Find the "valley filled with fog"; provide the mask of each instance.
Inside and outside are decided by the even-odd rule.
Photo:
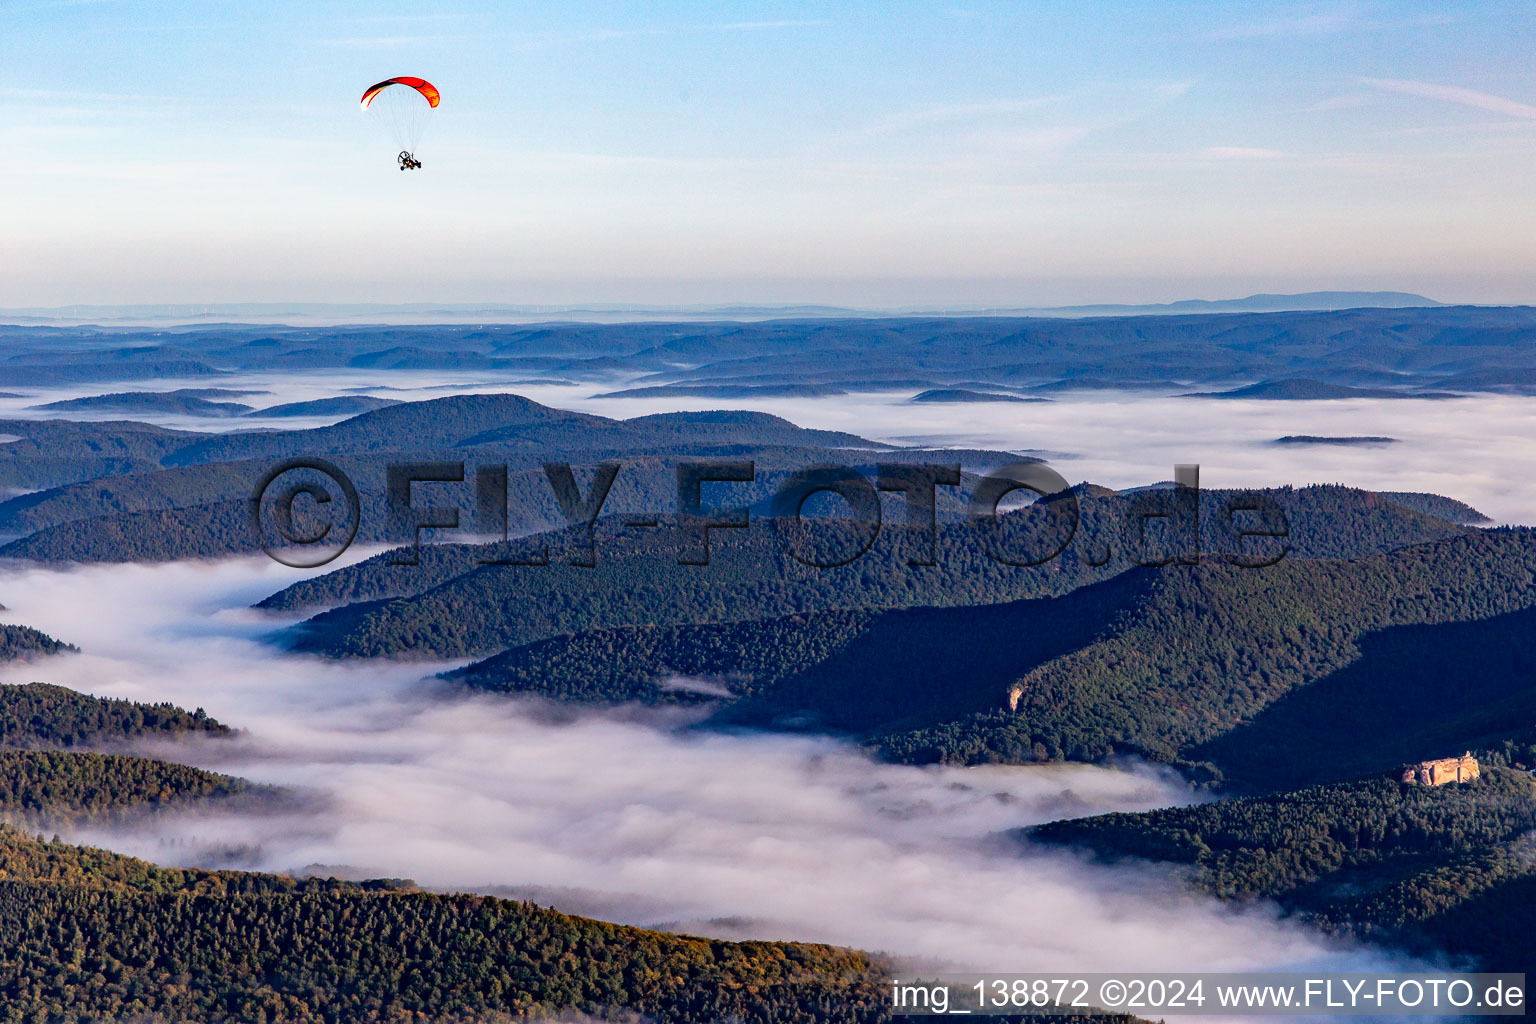
[[[593,633],[597,651],[623,652],[628,635],[602,629],[674,625],[673,598],[705,584],[670,583],[631,552],[597,587],[644,581],[632,608],[578,588],[545,596],[565,611],[522,634],[482,622],[461,648],[431,646],[471,602],[517,594],[511,574],[477,591],[472,562],[438,580],[452,596],[434,606],[431,582],[379,576],[377,531],[325,568],[305,570],[242,554],[245,477],[281,456],[416,458],[425,444],[449,458],[591,461],[648,457],[645,437],[662,437],[661,460],[724,452],[781,460],[842,458],[865,467],[894,445],[936,462],[953,449],[973,474],[1018,454],[1045,460],[1066,479],[1124,490],[1171,479],[1176,464],[1199,463],[1205,489],[1347,484],[1297,496],[1296,516],[1320,531],[1297,572],[1352,558],[1369,581],[1375,554],[1431,551],[1436,540],[1477,546],[1474,508],[1498,524],[1536,524],[1536,453],[1518,441],[1536,431],[1536,401],[1511,393],[1278,400],[1184,396],[1199,385],[1001,391],[989,400],[919,401],[912,386],[831,394],[617,394],[648,380],[632,373],[561,379],[478,370],[325,367],[296,372],[221,371],[218,376],[25,386],[0,397],[20,464],[48,467],[47,433],[20,438],[42,419],[84,433],[86,446],[139,437],[140,423],[179,432],[139,464],[57,487],[9,502],[10,522],[63,538],[37,561],[0,560],[5,620],[78,646],[81,652],[0,664],[0,683],[44,681],[96,696],[204,710],[236,735],[140,736],[112,748],[225,774],[259,787],[257,799],[215,799],[57,825],[62,838],[167,865],[353,879],[408,879],[425,889],[521,899],[597,920],[724,939],[823,942],[875,952],[892,964],[971,971],[1386,969],[1422,964],[1413,948],[1355,941],[1275,898],[1237,899],[1202,888],[1195,869],[1028,840],[1020,830],[1049,822],[1233,799],[1243,765],[1208,787],[1198,784],[1206,751],[1185,734],[1157,747],[1158,697],[1094,691],[1097,667],[1128,660],[1098,642],[1101,621],[1154,623],[1129,660],[1156,658],[1158,636],[1189,636],[1175,610],[1206,595],[1145,601],[1134,570],[1096,590],[1086,577],[955,595],[961,613],[1019,617],[988,636],[1019,662],[991,667],[1007,679],[935,679],[930,688],[978,701],[937,724],[942,765],[880,747],[878,731],[759,731],[710,718],[740,696],[722,675],[669,679],[651,699],[611,701],[579,679],[553,698],[467,687],[440,674],[530,641]],[[1089,652],[1079,674],[1097,747],[1017,746],[987,730],[1005,683],[1067,652],[1013,643],[1008,629],[1051,631],[1047,596],[1080,588],[1091,627],[1066,644]],[[1285,693],[1277,689],[1240,706],[1226,690],[1263,670],[1221,664],[1213,691],[1177,691],[1179,712],[1239,732]],[[936,590],[835,594],[849,608],[905,608],[915,622],[949,601],[949,583]],[[923,682],[892,684],[878,659],[848,662],[854,691],[898,704]],[[767,603],[732,612],[701,605],[676,624],[686,630],[817,606]],[[787,424],[742,417],[664,419],[677,434],[644,435],[638,417],[728,409],[770,413]],[[355,600],[326,647],[289,647],[318,613]],[[272,445],[205,456],[200,435],[275,430]],[[345,398],[379,403],[358,418],[277,407]],[[1213,635],[1211,649],[1282,650],[1293,644],[1294,628],[1280,641]],[[1236,590],[1239,612],[1262,622],[1271,599]],[[1153,686],[1186,670],[1176,662],[1136,673],[1133,684]],[[316,587],[264,611],[252,605],[319,576]],[[1075,694],[1060,690],[1058,734],[1071,734]],[[1268,669],[1298,686],[1312,679],[1285,661]],[[1012,719],[1043,731],[1055,720],[1038,709]],[[399,620],[363,620],[396,594]],[[130,547],[141,534],[169,539],[148,555]],[[921,657],[940,658],[950,637],[941,628]],[[117,392],[146,406],[91,406]],[[1473,597],[1447,619],[1486,614]],[[211,538],[202,549],[176,546],[202,530]],[[756,650],[747,622],[736,657]],[[707,699],[668,703],[679,688]],[[1341,631],[1385,626],[1339,619]],[[759,587],[752,569],[729,586]],[[1388,501],[1373,492],[1426,492]]]
[[[886,1024],[921,1012],[1109,1024],[1276,1013],[1518,1013],[1536,962],[1536,254],[1531,242],[1535,7],[1506,4],[648,4],[216,5],[29,0],[6,6],[6,270],[0,278],[0,1024]]]
[[[1499,523],[1536,524],[1536,452],[1520,442],[1536,434],[1536,405],[1526,396],[1479,394],[1446,398],[1291,400],[1185,398],[1164,390],[1091,390],[1058,392],[1045,402],[912,403],[912,390],[857,392],[831,397],[598,397],[625,388],[628,380],[551,384],[464,371],[318,371],[302,374],[233,374],[218,378],[219,388],[256,392],[238,400],[255,407],[255,414],[233,418],[143,412],[131,418],[175,429],[214,431],[311,428],[337,422],[342,416],[262,418],[262,408],[345,395],[365,395],[409,401],[491,392],[513,392],[552,407],[624,419],[664,412],[743,408],[779,415],[803,427],[846,431],[900,446],[985,448],[1022,452],[1046,459],[1066,480],[1120,488],[1171,480],[1175,463],[1199,463],[1202,486],[1226,488],[1335,483],[1376,490],[1433,492],[1465,502]],[[101,394],[108,388],[93,386],[27,389],[25,397],[0,398],[0,419],[51,417],[102,421],[128,418],[120,412],[39,413],[39,404]],[[1279,444],[1277,439],[1296,435],[1338,438],[1391,438],[1392,444]],[[198,386],[206,380],[155,381],[155,392]],[[110,390],[139,390],[127,382]]]
[[[382,662],[342,663],[282,653],[261,640],[277,623],[248,609],[250,603],[293,579],[296,572],[261,558],[218,562],[3,570],[0,585],[14,620],[72,639],[84,652],[4,668],[4,682],[38,677],[100,695],[197,707],[243,732],[234,739],[138,747],[287,791],[270,809],[164,811],[128,826],[76,828],[65,837],[170,864],[413,879],[424,886],[513,896],[600,918],[718,936],[818,940],[888,952],[903,961],[965,969],[1107,970],[1297,968],[1361,969],[1387,962],[1385,955],[1327,940],[1262,905],[1243,911],[1181,893],[1161,871],[1090,864],[1074,855],[1031,849],[1006,836],[1007,830],[1062,817],[1183,803],[1195,798],[1177,776],[1139,764],[939,767],[883,765],[834,738],[692,731],[685,713],[636,708],[584,711],[447,692],[429,676],[444,666]]]

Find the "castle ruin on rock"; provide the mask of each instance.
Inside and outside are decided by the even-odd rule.
[[[1480,776],[1479,764],[1469,751],[1462,756],[1430,760],[1404,766],[1400,778],[1402,782],[1432,786],[1473,781]]]

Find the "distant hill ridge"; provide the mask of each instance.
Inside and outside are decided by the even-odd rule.
[[[1156,304],[1104,304],[1040,308],[1039,312],[1082,315],[1153,314],[1248,312],[1329,311],[1364,308],[1415,308],[1438,307],[1447,305],[1417,294],[1391,291],[1317,291],[1301,293],[1282,294],[1260,293],[1236,299],[1214,300],[1192,299]]]
[[[169,392],[124,392],[51,402],[33,408],[41,411],[56,412],[84,411],[92,412],[151,413],[168,413],[214,417],[238,416],[250,412],[252,407],[239,403],[208,400],[207,394],[221,394],[225,389],[183,389]]]
[[[917,403],[1018,403],[1047,401],[1047,399],[1032,397],[1028,398],[1012,394],[996,392],[982,392],[964,389],[929,389],[912,397],[911,401]]]
[[[1390,381],[1421,391],[1444,379],[1446,389],[1521,392],[1536,369],[1536,308],[1421,304],[1237,313],[1200,306],[1140,313],[1101,307],[1092,315],[1006,311],[974,315],[826,316],[783,311],[780,319],[691,319],[618,323],[567,322],[309,326],[201,325],[152,330],[79,326],[44,328],[0,325],[0,359],[8,386],[343,368],[468,370],[513,379],[550,377],[591,383],[606,391],[657,386],[835,388],[867,390],[883,381],[925,382],[920,387],[967,387],[967,381],[1007,388],[1028,388],[1087,378],[1130,384],[1306,378],[1343,386],[1378,387]],[[1393,302],[1393,296],[1331,297],[1339,301]],[[1301,303],[1328,306],[1326,298]]]
[[[1385,388],[1358,387],[1327,383],[1307,378],[1289,378],[1277,380],[1268,380],[1226,391],[1189,393],[1180,397],[1195,398],[1293,400],[1378,399],[1443,399],[1457,397],[1449,393],[1408,391]]]

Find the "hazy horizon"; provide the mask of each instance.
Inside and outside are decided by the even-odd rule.
[[[492,301],[470,302],[353,303],[333,302],[180,302],[109,304],[80,303],[38,307],[0,307],[0,325],[197,327],[225,323],[319,326],[403,326],[477,322],[528,323],[571,321],[601,323],[688,321],[756,321],[774,319],[1039,316],[1082,317],[1113,315],[1179,315],[1211,313],[1312,311],[1357,308],[1417,308],[1458,305],[1514,305],[1447,302],[1403,291],[1328,291],[1299,293],[1257,293],[1241,296],[1191,296],[1159,303],[1108,302],[1058,306],[996,306],[910,303],[902,306],[844,306],[804,302],[769,303],[737,302],[677,304],[651,304],[596,301],[559,304],[523,304]],[[1327,296],[1330,302],[1304,301]]]

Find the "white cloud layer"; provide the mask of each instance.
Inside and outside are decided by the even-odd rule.
[[[1068,856],[1021,850],[998,837],[1005,830],[1066,815],[1155,806],[1187,798],[1181,787],[1149,770],[1072,767],[912,768],[877,764],[829,738],[699,734],[677,719],[629,710],[579,714],[505,700],[450,698],[421,685],[422,666],[337,664],[276,654],[255,639],[269,624],[243,607],[292,579],[291,571],[257,559],[213,564],[100,567],[65,572],[9,569],[0,574],[0,593],[16,618],[81,645],[86,653],[3,670],[5,682],[39,677],[95,693],[200,707],[247,732],[231,742],[177,745],[174,757],[309,794],[313,806],[267,817],[237,818],[221,813],[162,817],[134,830],[77,833],[80,838],[168,863],[231,863],[285,871],[321,864],[370,875],[409,876],[426,885],[524,895],[595,916],[719,935],[823,940],[886,951],[910,961],[969,969],[1221,969],[1380,965],[1381,956],[1331,944],[1261,908],[1243,912],[1187,897],[1161,875],[1091,866]]]

